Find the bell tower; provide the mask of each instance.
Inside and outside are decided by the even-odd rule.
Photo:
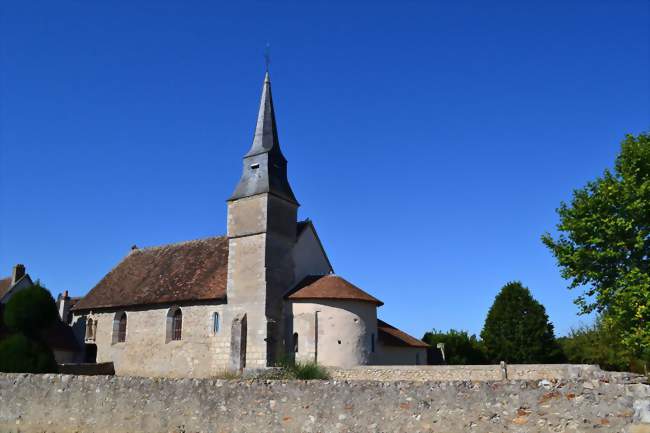
[[[234,314],[245,314],[247,318],[246,353],[246,368],[256,368],[273,365],[283,351],[283,296],[294,281],[294,267],[292,252],[296,239],[297,210],[299,205],[288,182],[287,173],[287,162],[280,149],[271,90],[270,78],[267,71],[264,80],[260,105],[252,146],[243,159],[243,170],[240,180],[228,202],[227,232],[229,243],[227,301]]]

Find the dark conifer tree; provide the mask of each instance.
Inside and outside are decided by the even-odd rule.
[[[533,298],[528,288],[524,287],[520,282],[510,282],[501,289],[488,313],[481,335],[482,340],[489,360],[494,363],[504,361],[511,363],[539,363],[560,362],[562,358],[560,348],[554,337],[553,325],[549,321],[544,306]]]

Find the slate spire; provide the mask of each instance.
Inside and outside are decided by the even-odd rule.
[[[270,193],[293,203],[298,204],[289,184],[287,176],[287,162],[280,149],[271,90],[270,76],[267,70],[265,75],[257,121],[252,146],[244,157],[242,177],[229,201],[264,193]]]

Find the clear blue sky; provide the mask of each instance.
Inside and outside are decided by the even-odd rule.
[[[385,301],[379,316],[418,336],[430,328],[480,331],[488,308],[503,283],[520,279],[545,306],[560,336],[581,319],[551,255],[540,242],[540,234],[555,227],[557,204],[612,163],[624,134],[650,130],[649,3],[645,0],[608,1],[466,2],[351,2],[308,4],[301,2],[114,1],[3,1],[0,20],[1,66],[0,275],[8,275],[14,263],[21,262],[55,294],[66,289],[75,295],[84,294],[135,245],[148,246],[224,234],[226,203],[240,175],[241,159],[251,142],[263,74],[263,49],[271,42],[273,87],[282,148],[289,162],[290,181],[301,205],[300,216],[313,219],[337,273]]]

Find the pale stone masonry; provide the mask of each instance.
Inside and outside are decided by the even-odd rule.
[[[117,375],[172,377],[211,377],[230,371],[254,370],[276,365],[280,360],[289,359],[338,367],[373,364],[425,364],[427,344],[377,319],[377,309],[383,303],[334,273],[333,269],[312,221],[298,221],[298,202],[288,181],[287,162],[280,147],[268,72],[264,78],[261,101],[252,145],[243,158],[242,174],[233,194],[227,201],[227,234],[223,236],[140,249],[136,247],[87,294],[72,306],[72,327],[85,348],[78,360],[88,362],[112,362]]]
[[[256,380],[158,379],[106,376],[85,376],[0,374],[0,431],[10,433],[137,432],[141,433],[180,432],[212,433],[223,432],[402,432],[445,433],[473,432],[477,433],[516,432],[523,433],[554,432],[647,433],[650,429],[650,386],[642,384],[627,384],[605,376],[602,380],[530,380],[477,382],[465,381],[424,382],[368,381],[264,381]]]

